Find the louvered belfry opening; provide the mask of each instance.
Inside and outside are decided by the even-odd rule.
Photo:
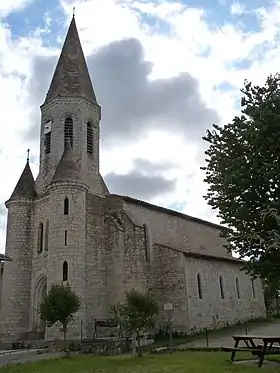
[[[64,128],[64,148],[66,148],[68,142],[69,142],[71,147],[73,147],[73,121],[71,117],[67,117],[65,121]]]
[[[45,134],[45,154],[50,154],[51,150],[51,132],[49,132]]]
[[[92,154],[93,152],[93,132],[92,125],[89,121],[87,124],[87,153]]]

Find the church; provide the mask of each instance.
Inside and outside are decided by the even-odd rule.
[[[75,17],[73,17],[45,99],[41,106],[40,161],[38,177],[34,180],[28,160],[15,188],[6,204],[8,212],[5,256],[12,259],[2,263],[0,280],[1,300],[0,340],[50,340],[64,338],[59,327],[46,327],[40,318],[39,311],[40,302],[52,284],[68,282],[81,299],[81,307],[68,330],[68,339],[92,338],[95,319],[111,318],[110,306],[124,300],[126,291],[132,288],[150,293],[158,303],[160,310],[157,322],[157,328],[165,328],[170,311],[174,330],[185,332],[234,323],[239,321],[266,316],[262,284],[259,279],[253,280],[241,270],[242,262],[228,253],[220,236],[220,226],[212,223],[126,196],[110,193],[99,171],[99,149],[101,118],[101,110],[89,74],[76,26]]]

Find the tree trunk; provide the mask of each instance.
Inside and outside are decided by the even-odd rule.
[[[67,325],[63,325],[63,329],[64,345],[64,349],[66,356],[69,356],[70,355],[70,351],[68,350],[67,341]]]
[[[142,349],[140,343],[141,339],[139,334],[136,335],[137,347],[137,353],[138,357],[142,357]]]

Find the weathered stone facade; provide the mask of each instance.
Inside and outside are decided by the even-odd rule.
[[[165,326],[168,315],[163,309],[164,303],[173,303],[174,307],[172,314],[173,324],[176,329],[187,332],[192,330],[266,315],[262,288],[260,280],[253,281],[240,270],[242,263],[225,250],[223,241],[219,236],[220,226],[127,197],[110,194],[99,172],[99,124],[101,111],[93,91],[73,18],[63,48],[51,85],[41,109],[42,113],[40,144],[40,165],[38,178],[34,181],[28,162],[10,199],[6,203],[8,210],[6,253],[13,260],[5,263],[0,277],[1,291],[1,318],[0,323],[2,339],[37,338],[53,339],[62,337],[59,328],[46,328],[40,319],[38,312],[40,301],[51,285],[57,282],[68,282],[81,297],[82,305],[69,332],[69,339],[91,338],[93,334],[94,319],[110,317],[109,310],[111,305],[124,299],[126,290],[134,288],[150,292],[157,300],[161,309],[157,327]]]

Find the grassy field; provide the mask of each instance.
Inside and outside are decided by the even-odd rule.
[[[182,352],[173,354],[159,355],[148,355],[141,358],[131,357],[100,357],[82,356],[43,361],[31,364],[20,365],[4,367],[0,368],[0,373],[185,373],[224,373],[239,372],[248,373],[260,371],[257,366],[249,366],[230,364],[227,361],[229,357],[229,353],[213,352]],[[279,367],[269,367],[263,366],[261,372],[272,372],[270,373],[280,372],[280,364]],[[240,358],[250,358],[243,354]]]

